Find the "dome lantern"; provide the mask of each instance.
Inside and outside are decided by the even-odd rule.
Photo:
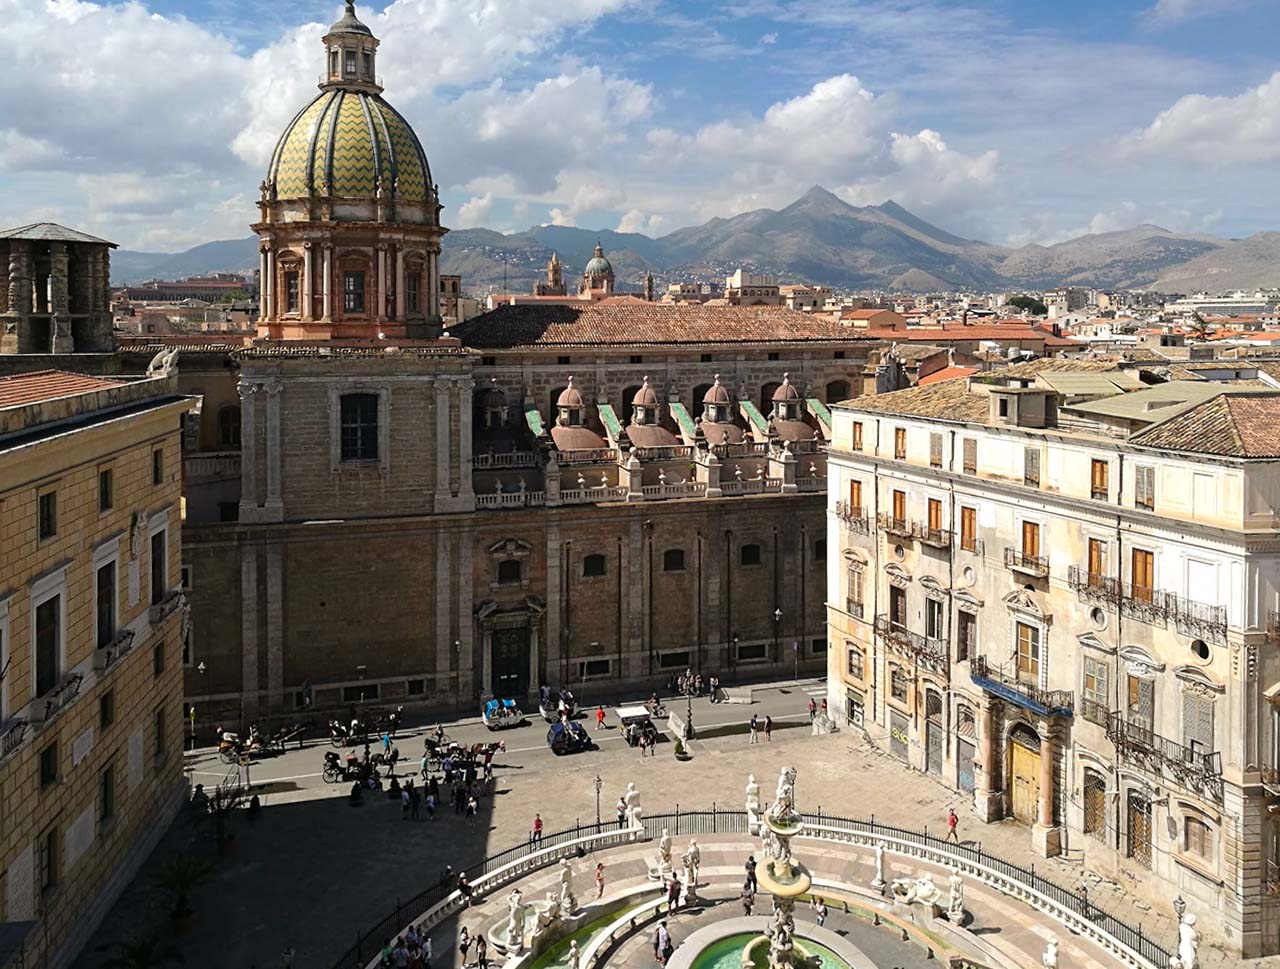
[[[345,12],[341,18],[331,26],[323,39],[326,49],[326,70],[319,80],[321,89],[369,90],[379,94],[382,90],[381,80],[376,73],[376,52],[379,42],[372,32],[356,15],[353,0],[346,0]]]

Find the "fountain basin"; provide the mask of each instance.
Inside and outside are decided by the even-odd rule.
[[[667,969],[743,969],[743,954],[751,947],[753,960],[749,965],[753,969],[767,969],[769,956],[768,940],[763,937],[772,920],[764,915],[727,919],[695,931],[677,947],[667,965]],[[796,949],[821,961],[807,964],[819,969],[877,969],[876,964],[857,947],[832,931],[809,923],[797,926]],[[765,944],[752,947],[757,941]]]

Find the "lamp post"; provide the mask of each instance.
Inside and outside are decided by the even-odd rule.
[[[798,662],[799,646],[798,641],[793,641],[794,678],[798,684]]]
[[[600,809],[600,799],[603,783],[601,777],[597,774],[594,778],[593,782],[596,796],[596,817],[597,831],[601,822]]]
[[[196,668],[201,680],[200,687],[200,691],[203,696],[205,690],[204,683],[204,678],[207,668],[205,663],[201,660]],[[191,714],[192,749],[195,750],[195,709],[193,704]]]
[[[455,702],[455,719],[457,719],[460,708],[460,640],[455,639],[453,643],[454,696]]]
[[[780,608],[776,608],[774,613],[775,627],[775,641],[774,660],[777,661],[779,652],[780,625],[783,613]]]

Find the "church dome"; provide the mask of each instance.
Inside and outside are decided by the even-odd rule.
[[[584,276],[613,276],[614,272],[612,265],[604,255],[601,244],[597,243],[595,247],[593,258],[587,263],[584,272]]]
[[[799,401],[801,397],[795,386],[790,383],[789,374],[784,374],[784,380],[774,393],[772,398],[773,402]]]
[[[659,402],[656,393],[653,389],[647,376],[646,376],[641,387],[632,398],[632,406],[636,406],[657,407]]]
[[[384,197],[422,204],[429,200],[432,182],[427,158],[419,140],[408,122],[380,96],[363,90],[332,88],[325,90],[296,116],[280,138],[273,154],[268,176],[276,198],[322,197],[371,199],[377,197],[380,184]]]
[[[567,407],[580,408],[584,406],[583,397],[573,383],[573,377],[569,376],[566,387],[558,397],[557,402],[557,407]]]
[[[705,404],[722,405],[729,405],[733,402],[729,391],[721,384],[719,374],[716,374],[714,383],[710,389],[705,394],[702,402]]]

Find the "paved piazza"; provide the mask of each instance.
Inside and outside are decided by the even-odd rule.
[[[180,818],[85,952],[86,969],[102,966],[112,943],[158,927],[168,934],[167,898],[154,879],[166,860],[183,851],[216,860],[215,874],[191,896],[196,915],[175,941],[190,969],[266,969],[280,965],[283,950],[295,949],[294,967],[326,969],[356,940],[357,931],[383,919],[400,899],[409,899],[438,881],[446,864],[457,870],[528,838],[535,812],[540,813],[549,833],[596,817],[595,775],[603,780],[599,811],[608,819],[628,782],[636,783],[646,816],[681,808],[742,808],[745,777],[754,772],[767,802],[780,768],[790,764],[799,768],[798,801],[803,810],[867,818],[944,834],[947,808],[957,807],[961,840],[980,840],[987,851],[1073,887],[1087,876],[1069,857],[1047,861],[1032,855],[1025,832],[1010,822],[983,826],[953,792],[925,775],[908,770],[852,732],[814,737],[804,710],[809,695],[821,695],[818,680],[759,688],[753,706],[694,702],[694,718],[700,729],[689,762],[677,762],[665,737],[655,756],[643,758],[612,729],[593,733],[599,749],[557,759],[544,746],[545,725],[539,721],[502,733],[509,750],[496,758],[496,796],[482,800],[479,816],[468,821],[447,807],[432,820],[403,821],[398,803],[376,796],[353,808],[346,801],[348,785],[326,785],[319,774],[326,743],[316,743],[253,767],[252,783],[267,785],[259,818],[236,817],[231,852],[217,859],[210,825]],[[966,904],[982,939],[1009,954],[1021,951],[1034,966],[1050,933],[1062,942],[1062,966],[1076,968],[1116,965],[1091,944],[966,878]],[[704,851],[700,882],[712,884],[707,897],[725,902],[720,914],[741,914],[729,886],[741,884],[742,861],[759,843],[743,835],[698,836]],[[1173,913],[1146,906],[1112,883],[1088,875],[1091,901],[1173,949],[1177,938]],[[795,850],[817,875],[865,886],[875,874],[870,852],[800,839]],[[621,891],[643,878],[643,858],[654,851],[652,843],[615,848],[608,856],[609,891]],[[227,771],[211,750],[190,756],[195,782],[212,787]],[[432,932],[437,967],[458,964],[452,920]],[[465,916],[471,932],[498,920],[504,889]],[[610,954],[608,965],[652,965],[652,953],[635,941]],[[745,724],[752,713],[775,718],[772,740],[749,745]],[[446,725],[452,739],[462,742],[493,738],[478,721]],[[890,966],[915,968],[918,952],[903,944],[900,952],[867,952]],[[1237,961],[1206,943],[1199,949],[1202,969],[1237,965]],[[399,750],[416,765],[423,747],[420,728],[400,737]],[[575,865],[578,898],[594,897],[588,858]],[[529,877],[531,898],[541,898],[557,875],[548,869]],[[676,942],[717,913],[679,916]],[[930,868],[913,860],[889,856],[890,877]],[[828,927],[841,931],[847,918],[834,904]],[[1280,960],[1267,958],[1253,964],[1274,969]],[[946,871],[932,869],[945,892]],[[676,858],[688,840],[683,835],[675,841]]]

